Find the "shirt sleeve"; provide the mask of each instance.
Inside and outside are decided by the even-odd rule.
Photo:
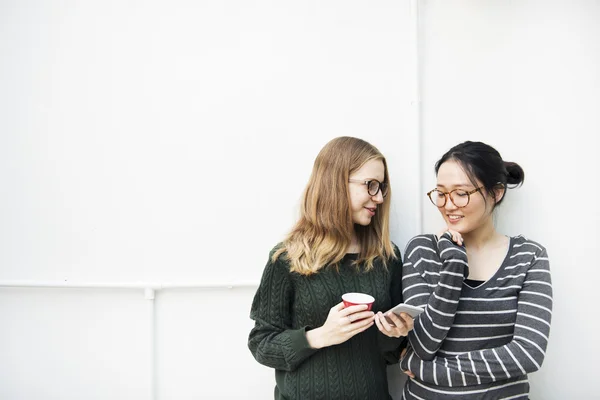
[[[383,354],[384,359],[388,365],[399,363],[400,354],[401,350],[406,347],[407,342],[406,337],[395,338],[391,338],[378,331],[378,338],[379,346]],[[403,266],[401,254],[398,248],[395,246],[396,260],[392,260],[390,267],[390,298],[392,307],[402,302],[402,268]]]
[[[285,371],[293,371],[305,360],[318,350],[310,347],[306,338],[307,327],[292,329],[292,316],[294,292],[289,270],[285,262],[278,260],[274,262],[269,259],[253,301],[249,317],[255,321],[255,325],[249,334],[248,347],[257,361],[266,366]]]
[[[451,239],[450,233],[446,232],[439,240],[433,235],[419,236],[411,240],[406,249],[402,280],[404,303],[424,307],[425,311],[415,319],[414,327],[408,336],[410,344],[415,353],[423,360],[432,360],[442,344],[453,323],[461,292],[463,280],[468,274],[467,256],[464,247],[456,245]],[[437,283],[430,277],[440,275]]]
[[[535,255],[526,274],[523,286],[518,296],[517,313],[513,338],[509,343],[500,347],[469,352],[446,358],[435,357],[431,360],[424,360],[415,352],[409,350],[401,362],[401,368],[411,370],[420,380],[444,386],[466,386],[476,384],[487,383],[524,375],[539,370],[544,359],[549,336],[552,312],[552,284],[547,253],[544,248],[541,253]]]

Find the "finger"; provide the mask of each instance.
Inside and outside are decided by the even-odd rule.
[[[381,332],[387,336],[390,336],[391,334],[383,325],[385,318],[381,313],[377,313],[374,318],[376,322],[377,326],[380,331]]]
[[[352,316],[350,315],[346,315],[348,316],[340,316],[339,323],[342,325],[348,324],[352,324],[353,322]]]
[[[396,337],[398,336],[394,333],[394,329],[392,326],[388,331],[383,325],[383,324],[386,320],[384,316],[383,315],[379,315],[375,314],[375,319],[378,325],[377,325],[380,332],[389,337]]]
[[[371,318],[375,315],[374,312],[370,311],[361,311],[363,312],[352,313],[354,314],[349,314],[347,317],[353,321],[358,321],[367,318]]]
[[[344,316],[344,317],[358,312],[367,310],[369,305],[363,304],[360,305],[355,305],[347,307],[344,308],[340,310],[340,316]],[[343,306],[343,301],[342,304]]]
[[[374,320],[378,329],[383,333],[387,333],[386,332],[381,323],[380,317],[377,313],[374,317]]]
[[[460,232],[453,230],[449,230],[452,236],[452,240],[459,245],[462,245],[462,236]]]
[[[388,319],[394,313],[390,313],[384,316],[384,314],[380,312],[378,312],[382,325],[387,332],[393,332],[394,328],[390,323]]]
[[[354,322],[348,326],[348,332],[352,333],[353,332],[365,328],[365,326],[369,326],[374,324],[374,317],[370,317],[372,318],[367,318],[360,320]]]
[[[367,312],[362,312],[346,315],[348,316],[342,317],[341,315],[339,320],[342,325],[345,324],[352,324],[358,321],[361,321],[367,319],[372,319],[374,315],[374,313],[370,311],[365,311]]]
[[[415,377],[414,373],[411,372],[413,371],[407,370],[403,372],[405,373],[405,374],[409,376],[409,377],[414,379]]]
[[[359,332],[362,332],[368,329],[372,326],[374,325],[374,321],[372,320],[369,324],[359,330]]]
[[[349,330],[347,334],[351,337],[366,330],[372,326],[373,324],[374,326],[374,322],[372,319],[371,321],[366,324],[366,325],[358,327],[357,329]]]
[[[392,312],[386,314],[386,316],[393,324],[395,326],[399,328],[404,328],[405,324],[404,319],[399,317],[399,316]]]
[[[408,333],[413,329],[414,325],[414,321],[411,316],[405,313],[401,313],[399,317],[398,316],[398,321],[395,322],[397,327],[399,327],[394,331],[400,336],[408,336]]]
[[[414,328],[414,319],[408,314],[403,312],[403,313],[400,314],[400,319],[401,317],[408,332]]]
[[[339,303],[333,307],[332,306],[332,310],[340,311],[344,309],[344,304],[345,303],[341,302]]]

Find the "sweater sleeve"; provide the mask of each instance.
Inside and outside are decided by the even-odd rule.
[[[255,325],[249,334],[248,347],[257,361],[266,366],[285,371],[293,371],[305,360],[317,351],[309,346],[306,336],[307,327],[292,329],[293,300],[294,294],[289,270],[285,262],[280,260],[273,262],[269,259],[253,301],[249,317],[255,321]]]
[[[411,370],[420,380],[444,386],[466,386],[503,380],[524,375],[538,370],[543,362],[548,342],[552,312],[552,285],[547,253],[544,248],[541,253],[534,256],[526,275],[517,300],[517,313],[513,338],[508,344],[499,347],[469,352],[446,358],[436,357],[430,361],[422,360],[415,352],[409,351],[401,362],[402,368]]]
[[[396,260],[392,260],[390,267],[390,288],[389,288],[391,304],[392,307],[402,302],[402,266],[403,266],[401,254],[398,248],[394,248],[397,258]],[[387,365],[395,364],[398,363],[401,350],[405,347],[407,342],[406,337],[395,338],[391,338],[378,331],[378,337],[379,345]]]
[[[403,268],[403,294],[405,303],[422,307],[426,310],[415,319],[414,328],[408,335],[410,345],[421,360],[432,360],[442,344],[454,320],[461,292],[463,280],[468,274],[467,257],[464,247],[456,245],[451,239],[451,235],[447,232],[439,240],[433,235],[419,236],[411,240],[405,252],[405,260]],[[435,284],[431,277],[439,274],[439,281]]]

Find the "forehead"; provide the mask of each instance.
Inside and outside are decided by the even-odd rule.
[[[438,171],[437,178],[437,182],[438,186],[450,187],[459,186],[474,186],[461,164],[453,160],[450,160],[443,163],[440,167]]]
[[[384,165],[382,160],[378,159],[374,159],[367,162],[360,168],[350,175],[351,177],[362,178],[366,179],[369,178],[375,179],[383,181],[385,174],[385,170]]]

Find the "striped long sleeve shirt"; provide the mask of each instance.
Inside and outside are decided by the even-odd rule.
[[[416,377],[408,381],[403,391],[403,399],[479,399],[527,399],[529,390],[527,374],[539,369],[544,359],[549,335],[552,311],[552,287],[547,252],[543,246],[522,236],[510,237],[508,252],[501,266],[491,278],[477,287],[471,287],[463,281],[468,275],[468,261],[464,247],[455,245],[446,233],[438,240],[436,236],[424,235],[413,238],[406,247],[402,281],[404,303],[425,307],[425,312],[415,319],[414,329],[409,333],[409,349],[401,361],[401,369],[412,371]]]

